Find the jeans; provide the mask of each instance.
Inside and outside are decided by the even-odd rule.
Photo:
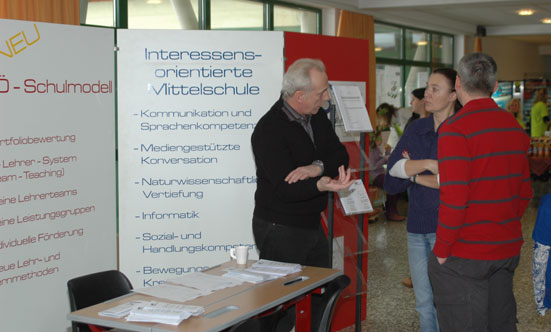
[[[429,279],[428,268],[429,257],[436,240],[436,233],[423,234],[411,233],[408,232],[407,236],[408,244],[408,256],[411,275],[416,301],[416,311],[418,312],[421,332],[438,332],[439,328],[435,306],[434,305],[432,287]]]

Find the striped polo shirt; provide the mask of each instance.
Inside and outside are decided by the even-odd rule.
[[[523,241],[520,220],[532,196],[527,152],[531,141],[513,116],[501,108],[489,97],[470,101],[454,116],[448,119],[440,129],[438,143],[438,156],[440,180],[440,201],[436,243],[433,250],[437,257],[453,256],[479,260],[500,260],[518,255]]]

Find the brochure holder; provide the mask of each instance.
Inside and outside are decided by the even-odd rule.
[[[367,195],[367,185],[368,158],[366,154],[366,131],[372,131],[371,123],[367,117],[368,123],[356,123],[355,130],[345,130],[351,125],[346,123],[347,109],[334,102],[339,99],[339,89],[332,88],[329,109],[329,117],[336,131],[347,149],[350,158],[349,167],[352,171],[356,181],[351,187],[355,192],[352,197],[343,192],[329,196],[327,215],[323,215],[323,221],[327,228],[330,258],[333,267],[342,269],[348,276],[355,276],[352,280],[352,286],[347,288],[343,293],[343,302],[355,297],[355,311],[350,310],[350,315],[354,311],[356,329],[361,327],[362,308],[365,308],[367,288],[367,276],[363,272],[367,264],[367,256],[368,250],[365,225],[368,221],[366,213],[374,211]],[[349,140],[350,133],[360,140]],[[358,107],[357,100],[354,100],[354,108]],[[346,92],[350,94],[351,89],[347,87]],[[366,113],[365,105],[361,105]],[[351,238],[356,235],[355,241]],[[352,98],[358,98],[357,94]],[[356,129],[361,126],[361,130]],[[343,132],[345,137],[341,137]]]

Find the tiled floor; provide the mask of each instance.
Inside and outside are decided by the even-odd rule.
[[[388,222],[383,218],[374,223],[369,225],[368,288],[367,303],[367,318],[362,325],[361,332],[409,332],[419,331],[419,325],[415,308],[414,290],[404,287],[400,280],[409,275],[407,255],[406,224],[402,222]],[[520,264],[516,271],[514,288],[518,310],[518,332],[538,332],[551,331],[551,311],[544,317],[538,316],[535,309],[531,271],[533,242],[531,236],[537,213],[537,206],[542,195],[551,191],[551,182],[543,182],[536,179],[533,183],[535,195],[522,220],[525,242],[522,249]],[[407,215],[407,202],[400,200],[399,210],[403,215]],[[350,327],[341,331],[348,332],[356,331],[356,327]]]

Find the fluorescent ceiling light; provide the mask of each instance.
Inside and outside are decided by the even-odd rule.
[[[528,16],[533,15],[535,11],[532,9],[527,8],[525,9],[520,9],[516,11],[518,15],[523,16]]]
[[[426,46],[428,43],[428,41],[424,40],[420,40],[422,41],[418,41],[417,44],[416,42],[417,46]]]

